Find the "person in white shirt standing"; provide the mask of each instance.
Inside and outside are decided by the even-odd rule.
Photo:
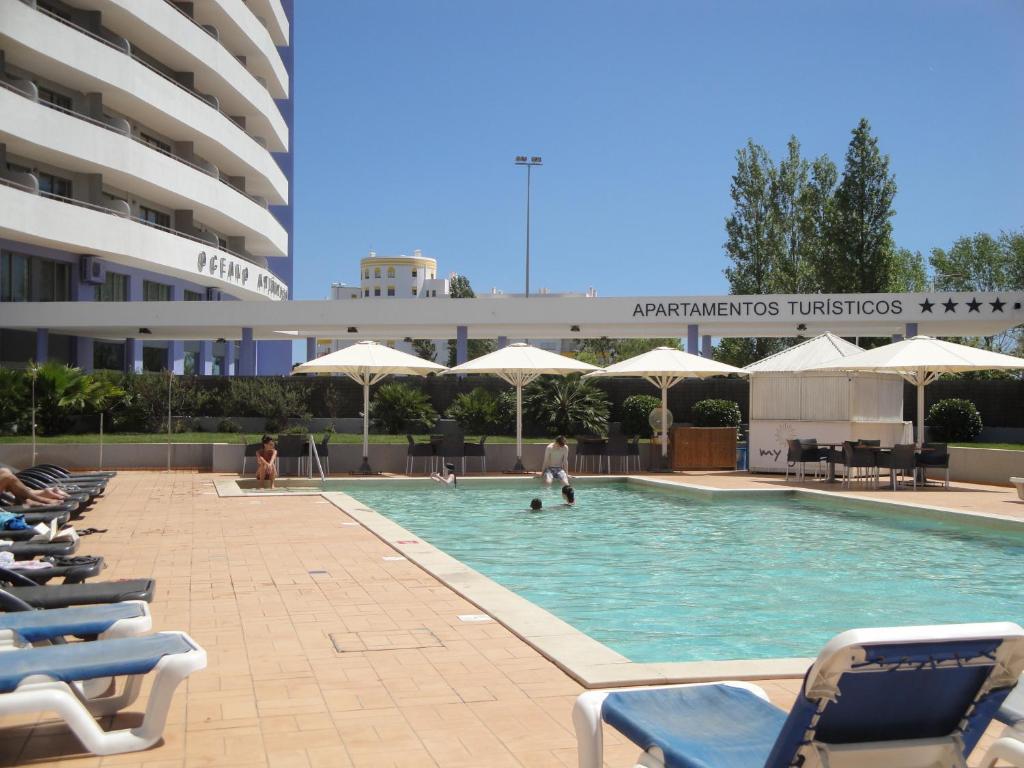
[[[567,472],[569,450],[565,438],[560,435],[553,441],[546,446],[542,465],[543,478],[545,483],[549,485],[557,478],[562,486],[569,485],[569,480]]]

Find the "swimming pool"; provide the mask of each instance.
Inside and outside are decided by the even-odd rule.
[[[813,656],[833,634],[852,627],[1024,619],[1024,534],[845,505],[841,500],[816,500],[778,495],[701,497],[683,489],[667,489],[626,481],[579,482],[577,507],[562,509],[557,491],[529,482],[460,481],[456,490],[421,481],[329,481],[323,490],[342,490],[455,558],[538,605],[635,662],[664,662]],[[536,514],[526,510],[533,495],[542,498],[546,509]]]

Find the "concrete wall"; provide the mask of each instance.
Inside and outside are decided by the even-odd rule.
[[[950,447],[950,479],[956,480],[997,485],[1009,485],[1009,477],[1024,475],[1024,451],[954,447]],[[935,478],[939,476],[936,470]]]

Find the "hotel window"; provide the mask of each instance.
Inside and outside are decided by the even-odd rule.
[[[364,297],[369,297],[369,289],[367,288],[365,288],[363,293]]]
[[[38,87],[38,101],[50,104],[67,111],[72,111],[73,107],[72,100],[70,97],[55,92],[44,87]]]
[[[114,302],[122,302],[129,301],[130,279],[128,275],[114,272],[107,272],[104,284],[100,285],[96,287],[95,296],[95,301]]]
[[[40,172],[38,176],[40,192],[49,195],[66,198],[72,198],[72,180],[46,173]]]
[[[411,271],[411,277],[416,278],[418,274],[418,271],[416,267],[413,267]]]
[[[375,267],[374,270],[374,277],[379,279],[381,276],[381,271],[380,267]]]
[[[71,301],[70,264],[12,252],[4,251],[0,256],[0,301],[7,302],[34,301]]]
[[[370,275],[370,271],[368,268],[364,270],[364,279],[369,279]]]
[[[144,223],[168,229],[170,228],[170,215],[166,213],[149,208],[145,206],[140,206],[140,218]]]
[[[391,297],[395,296],[395,286],[388,286],[387,289],[387,296]]]
[[[204,297],[203,293],[186,289],[183,293],[183,301],[203,301],[205,297]]]
[[[140,133],[140,138],[142,142],[166,154],[171,155],[171,145],[145,133]]]
[[[143,301],[172,301],[172,286],[155,282],[153,281],[143,280]]]
[[[418,294],[417,288],[415,287],[414,286],[411,290],[412,297],[413,296],[417,296]]]
[[[228,240],[223,237],[217,236],[219,250],[228,251]]]
[[[379,297],[381,295],[381,291],[380,287],[375,287],[374,290],[374,295],[375,297]]]
[[[395,269],[392,265],[387,268],[387,276],[390,280],[395,278]]]
[[[94,341],[93,354],[93,365],[94,369],[103,370],[110,370],[121,371],[124,367],[124,343],[105,342],[98,339]]]

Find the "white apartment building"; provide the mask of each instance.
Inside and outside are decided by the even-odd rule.
[[[290,187],[292,174],[291,29],[293,0],[0,0],[0,366],[55,359],[83,367],[227,374],[288,373],[291,362],[290,342],[254,341],[251,329],[241,329],[241,342],[191,337],[176,341],[148,341],[144,326],[133,338],[104,338],[5,328],[4,318],[16,316],[20,303],[54,301],[99,302],[154,301],[154,319],[171,317],[186,310],[164,302],[239,300],[286,301],[292,280]]]

